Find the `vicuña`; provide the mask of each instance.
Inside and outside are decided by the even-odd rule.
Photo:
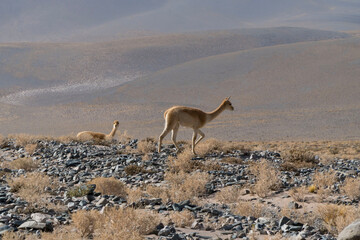
[[[162,151],[161,150],[161,146],[163,138],[172,130],[172,140],[178,152],[179,148],[176,142],[176,138],[179,126],[193,128],[192,145],[192,151],[195,155],[195,147],[206,135],[200,130],[203,126],[217,117],[221,113],[226,109],[231,110],[235,110],[230,101],[229,102],[230,97],[223,100],[220,106],[213,111],[208,113],[203,111],[199,109],[189,107],[181,106],[174,106],[166,110],[164,114],[165,122],[165,127],[163,131],[159,137],[158,152]],[[195,142],[198,134],[200,135],[200,138]]]
[[[113,127],[112,131],[108,134],[100,133],[99,132],[85,131],[80,132],[77,134],[77,138],[83,140],[88,140],[92,139],[97,140],[112,140],[116,132],[119,125],[119,120],[118,122],[117,120],[113,122]]]

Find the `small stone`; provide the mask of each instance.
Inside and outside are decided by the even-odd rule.
[[[39,229],[41,230],[45,228],[46,227],[46,223],[39,223],[33,220],[29,220],[31,221],[28,221],[24,223],[17,228],[22,229]]]
[[[197,220],[196,220],[192,223],[191,228],[192,229],[203,229],[204,227],[202,223]]]
[[[51,217],[51,216],[47,214],[37,213],[33,213],[32,215],[31,213],[31,218],[35,221],[39,223],[45,223],[47,219],[50,219]]]
[[[300,206],[297,202],[291,201],[290,203],[289,201],[288,208],[291,209],[297,209],[301,208],[301,204]]]
[[[96,204],[96,206],[103,206],[107,204],[108,202],[109,201],[105,198],[101,198]]]
[[[68,208],[71,209],[69,208],[74,208],[76,204],[73,202],[69,202],[67,205]]]
[[[167,236],[171,235],[171,234],[176,232],[175,228],[171,226],[166,226],[158,232],[158,236]]]
[[[76,166],[82,163],[81,162],[81,161],[77,159],[74,159],[66,161],[65,166],[68,167]]]
[[[279,227],[281,227],[285,224],[286,224],[292,220],[285,216],[281,218],[279,222]]]

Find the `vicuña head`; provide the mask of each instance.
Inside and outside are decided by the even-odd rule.
[[[193,128],[192,147],[192,151],[195,155],[195,147],[206,135],[200,130],[203,126],[217,117],[221,113],[226,109],[233,111],[234,108],[228,97],[223,100],[219,107],[217,107],[214,111],[210,112],[205,112],[199,109],[189,107],[181,106],[175,106],[170,108],[166,110],[164,114],[165,122],[165,126],[163,131],[159,137],[158,152],[160,152],[163,138],[172,130],[172,140],[178,152],[179,148],[176,142],[176,138],[179,127],[181,126]],[[200,138],[195,142],[198,134],[200,135]]]
[[[119,120],[118,122],[117,120],[113,122],[113,126],[112,131],[108,134],[101,133],[97,132],[87,131],[80,132],[77,134],[77,138],[81,140],[112,140],[117,130],[119,125]]]

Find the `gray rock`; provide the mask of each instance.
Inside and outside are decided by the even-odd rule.
[[[285,216],[281,218],[279,222],[279,227],[281,227],[285,224],[286,224],[291,221],[292,222],[290,218],[289,220],[289,218]]]
[[[302,207],[302,206],[297,203],[298,202],[291,201],[290,203],[289,201],[288,208],[291,209],[298,209]]]
[[[176,232],[175,228],[171,226],[166,226],[158,232],[158,236],[167,236],[171,235],[171,234]]]
[[[358,219],[343,229],[343,231],[339,234],[338,239],[339,240],[360,240],[360,219]]]
[[[45,223],[46,221],[47,220],[51,218],[51,216],[47,214],[37,213],[33,213],[32,215],[31,213],[31,218],[35,221],[39,223]]]
[[[191,228],[192,229],[203,229],[204,227],[202,223],[200,222],[198,221],[200,220],[196,220],[192,223]]]
[[[31,221],[28,221],[22,224],[17,228],[22,229],[39,229],[41,230],[45,228],[46,227],[46,223],[39,223],[33,220],[29,220]]]
[[[96,206],[103,206],[107,204],[108,202],[109,201],[105,198],[101,198],[96,204]]]
[[[82,163],[81,162],[81,161],[77,159],[74,159],[66,161],[65,166],[68,167],[76,166]]]
[[[74,208],[75,208],[76,204],[73,202],[69,202],[67,205],[67,206],[69,209]]]

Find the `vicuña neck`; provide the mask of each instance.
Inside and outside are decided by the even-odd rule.
[[[225,104],[221,103],[220,106],[213,111],[209,113],[208,114],[208,121],[212,121],[214,119],[221,113],[225,110],[224,105]]]
[[[112,130],[109,134],[109,135],[107,136],[112,137],[115,135],[117,128],[115,125]]]

